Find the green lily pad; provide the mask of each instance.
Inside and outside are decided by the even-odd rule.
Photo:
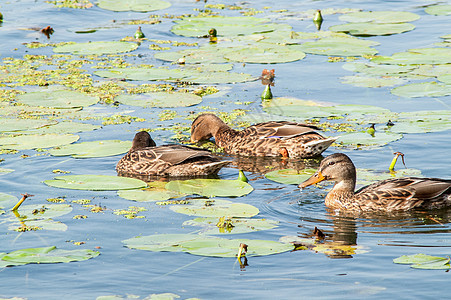
[[[95,75],[108,78],[125,78],[131,80],[149,81],[164,80],[183,79],[191,75],[191,73],[185,73],[178,69],[154,68],[113,68],[111,69],[98,71],[94,72]]]
[[[136,190],[122,190],[118,191],[118,196],[119,196],[125,199],[140,202],[163,201],[183,196],[184,195],[177,192],[171,191],[165,189],[166,182],[156,181],[152,182],[148,182],[148,187],[144,189]]]
[[[44,90],[43,91],[33,92],[26,93],[18,96],[17,102],[22,103],[28,105],[37,105],[46,107],[57,108],[76,108],[88,106],[95,104],[99,101],[99,97],[90,96],[86,94],[79,92],[67,90],[52,90],[48,91]]]
[[[387,23],[401,23],[414,21],[419,19],[421,17],[414,13],[409,12],[395,11],[361,11],[359,12],[355,12],[341,15],[339,18],[342,21],[358,23],[359,22]]]
[[[451,48],[414,48],[416,49],[411,49],[406,52],[401,52],[395,53],[391,56],[382,56],[376,57],[371,59],[371,62],[382,64],[402,64],[406,65],[429,64],[448,64],[451,60]]]
[[[165,9],[171,6],[171,3],[165,1],[159,0],[154,0],[150,1],[144,0],[100,0],[97,4],[100,8],[113,11],[129,11],[146,12],[160,10]]]
[[[3,118],[1,119],[0,120],[0,132],[11,132],[20,131],[38,128],[45,126],[57,124],[59,122],[55,121],[48,120],[32,119],[9,119]]]
[[[186,49],[174,52],[175,51],[167,52],[160,52],[155,54],[154,57],[158,59],[166,61],[177,62],[180,58],[184,58],[186,64],[202,64],[206,63],[211,64],[223,64],[229,61],[223,57],[228,51],[232,51],[232,49],[222,48],[220,49],[212,47],[204,47],[197,49]]]
[[[19,207],[18,212],[22,215],[27,217],[27,220],[33,220],[48,219],[57,217],[68,214],[72,211],[72,206],[68,204],[49,204],[41,205],[32,204],[28,205],[23,205]],[[39,213],[34,211],[39,210]]]
[[[55,148],[49,150],[49,153],[53,156],[66,156],[70,155],[75,158],[85,158],[104,157],[117,155],[125,153],[131,148],[131,141],[109,140],[104,140],[102,141],[97,141],[85,142],[74,144],[66,145]]]
[[[234,61],[238,62],[255,63],[267,64],[274,63],[282,63],[295,61],[303,59],[306,56],[304,52],[295,49],[295,48],[286,45],[280,46],[275,45],[268,47],[248,47],[241,49],[237,49],[234,51],[230,51],[224,55],[225,58]]]
[[[56,53],[71,53],[75,55],[93,55],[112,54],[116,54],[121,53],[130,52],[138,48],[138,44],[134,43],[115,41],[96,41],[98,42],[77,43],[61,45],[52,49]]]
[[[227,72],[223,72],[217,71],[219,72],[201,72],[194,74],[190,77],[185,79],[192,83],[203,84],[217,84],[236,83],[254,81],[258,79],[258,78],[246,73]]]
[[[0,208],[12,207],[18,202],[18,198],[14,196],[5,193],[1,193],[0,191]]]
[[[113,190],[134,189],[143,188],[147,186],[147,184],[140,180],[132,178],[121,177],[104,175],[69,175],[65,176],[59,176],[52,180],[45,180],[44,183],[48,185],[53,187],[70,189],[83,190],[93,190],[98,191]]]
[[[20,134],[63,134],[76,133],[95,130],[102,127],[99,125],[69,121],[64,121],[56,124],[26,131],[20,131]]]
[[[49,247],[37,248],[32,248],[24,249],[13,251],[3,256],[1,259],[3,261],[15,263],[36,263],[38,264],[43,263],[65,263],[75,261],[83,261],[98,256],[101,252],[86,249],[76,250],[65,250],[57,249],[54,245]]]
[[[211,28],[216,28],[218,31],[218,36],[233,36],[272,31],[276,30],[280,26],[279,24],[267,23],[269,19],[264,19],[252,17],[232,17],[214,16],[212,17],[199,17],[185,18],[175,21],[177,24],[172,27],[171,31],[175,34],[190,37],[194,37],[206,35]]]
[[[287,169],[280,169],[282,170],[277,170],[266,173],[265,176],[268,179],[279,183],[288,184],[295,184],[297,185],[306,180],[317,171],[314,169],[305,169],[301,170]]]
[[[449,5],[443,4],[445,5],[440,4],[439,5],[435,5],[429,6],[425,9],[425,12],[431,15],[443,16],[450,15],[451,15],[451,5]]]
[[[393,127],[390,128],[390,131],[400,133],[419,133],[434,132],[445,131],[451,129],[451,111],[447,110],[437,110],[433,111],[425,111],[407,112],[403,112],[399,114],[399,118]]]
[[[79,139],[79,135],[67,134],[44,134],[42,135],[27,135],[8,137],[0,137],[0,149],[6,149],[21,150],[43,148],[48,148],[53,147],[60,146],[72,143]]]
[[[398,96],[411,98],[418,97],[439,97],[451,95],[451,85],[443,84],[435,82],[423,82],[421,83],[416,83],[408,84],[401,86],[395,88],[391,90],[391,93]]]
[[[341,135],[337,141],[340,145],[345,146],[360,147],[358,148],[365,147],[373,147],[382,146],[394,141],[398,140],[402,138],[402,134],[397,133],[385,132],[381,132],[376,131],[376,132],[373,136],[365,132],[348,133]]]
[[[64,223],[57,221],[56,221],[49,219],[43,219],[39,220],[25,220],[19,223],[15,223],[11,224],[8,228],[8,230],[16,230],[24,224],[27,226],[34,227],[38,227],[40,231],[41,230],[63,231],[66,231],[68,227]]]
[[[300,45],[298,49],[308,53],[320,55],[337,56],[356,56],[373,55],[379,52],[376,49],[369,47],[367,41],[363,40],[354,39],[346,38],[325,38],[317,41],[311,42],[306,42]]]
[[[208,197],[236,197],[243,196],[250,193],[253,189],[252,186],[247,183],[240,180],[232,180],[210,179],[202,179],[181,180],[177,180],[171,181],[166,184],[165,188],[169,190],[189,195],[194,194],[202,195]]]
[[[277,227],[279,222],[277,221],[265,219],[252,219],[236,218],[232,218],[228,220],[232,226],[222,227],[217,227],[218,219],[210,217],[208,218],[196,218],[192,220],[185,221],[182,225],[185,226],[198,226],[202,227],[201,233],[206,235],[225,234],[231,234],[246,233],[254,231],[267,230]]]
[[[185,214],[193,216],[212,217],[220,217],[224,216],[242,218],[256,216],[259,212],[258,208],[248,204],[240,203],[234,203],[230,201],[217,199],[213,202],[200,200],[187,205],[174,205],[169,208],[175,212]]]
[[[422,254],[417,254],[413,255],[404,255],[400,257],[393,259],[393,262],[399,264],[411,264],[411,268],[424,269],[450,269],[450,260],[449,258],[433,256]]]
[[[397,34],[413,30],[416,27],[412,24],[408,23],[393,23],[387,24],[373,23],[359,22],[357,23],[349,23],[338,25],[331,26],[328,30],[339,32],[343,32],[348,33],[354,36],[371,36],[390,35]]]
[[[230,240],[221,238],[202,235],[186,234],[162,234],[158,235],[141,236],[122,241],[128,248],[152,251],[160,251],[187,252],[196,255],[220,257],[236,257],[240,244],[244,243],[248,245],[246,256],[258,256],[275,254],[293,250],[293,245],[271,241],[242,239]]]
[[[10,173],[14,171],[14,169],[1,168],[0,166],[0,176],[3,175]]]
[[[375,182],[391,178],[396,178],[409,176],[422,177],[420,170],[416,169],[401,169],[390,172],[388,171],[378,171],[358,168],[356,171],[357,173],[357,185],[363,186],[371,184]]]
[[[407,73],[416,69],[416,66],[402,65],[386,65],[364,62],[350,62],[343,65],[344,69],[349,71],[363,73],[370,75],[391,76],[403,76],[407,75]]]
[[[451,74],[445,74],[437,76],[437,79],[442,82],[446,83],[446,84],[451,86]]]
[[[407,82],[407,80],[402,78],[396,77],[373,77],[357,75],[358,76],[348,76],[340,77],[342,83],[349,84],[359,87],[364,87],[375,88],[382,87],[399,85]]]
[[[194,94],[189,93],[175,92],[151,92],[149,93],[128,95],[130,94],[122,94],[115,98],[115,100],[121,103],[126,105],[146,107],[183,107],[192,106],[198,104],[202,101],[201,97]]]

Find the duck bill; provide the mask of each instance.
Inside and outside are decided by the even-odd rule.
[[[322,172],[318,171],[308,179],[299,185],[298,187],[302,189],[306,187],[320,182],[326,179],[325,178],[321,173]]]

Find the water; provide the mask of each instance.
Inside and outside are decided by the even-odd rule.
[[[328,242],[357,245],[366,252],[344,257],[338,253],[327,255],[306,250],[261,257],[249,257],[248,266],[242,270],[235,259],[202,257],[183,253],[160,253],[126,249],[120,241],[136,236],[163,233],[189,233],[197,229],[180,226],[191,217],[172,212],[165,206],[158,206],[153,203],[137,203],[149,210],[141,213],[146,218],[129,220],[113,214],[111,210],[137,204],[118,197],[115,192],[97,192],[64,190],[47,187],[41,181],[54,178],[53,169],[69,170],[74,174],[96,174],[115,175],[114,167],[120,156],[82,160],[64,157],[39,156],[33,151],[22,151],[18,154],[3,155],[1,167],[15,169],[13,173],[0,176],[0,191],[17,196],[25,192],[36,195],[29,203],[45,204],[47,198],[66,196],[68,201],[86,198],[109,209],[103,213],[93,214],[76,204],[72,213],[55,219],[69,226],[66,232],[41,231],[21,233],[7,230],[7,224],[0,224],[1,244],[0,251],[7,252],[24,248],[54,245],[62,249],[100,248],[100,257],[87,261],[64,264],[30,265],[0,269],[0,295],[4,297],[22,297],[30,299],[94,299],[100,295],[133,294],[143,297],[153,293],[173,292],[184,298],[194,297],[205,299],[274,299],[305,298],[309,299],[414,298],[445,298],[448,292],[449,274],[444,271],[415,270],[403,265],[394,265],[391,260],[402,255],[421,253],[442,256],[450,255],[450,210],[379,215],[372,214],[348,215],[327,210],[323,202],[325,191],[312,187],[300,193],[296,187],[280,184],[264,179],[258,171],[246,172],[255,190],[251,194],[231,201],[248,203],[260,209],[259,217],[280,221],[280,226],[271,230],[238,235],[232,237],[276,240],[285,235],[309,236],[315,226],[324,231]],[[115,40],[134,33],[136,26],[128,25],[113,27],[122,20],[147,19],[148,13],[124,12],[116,13],[94,7],[86,10],[58,9],[42,1],[1,1],[0,8],[5,20],[0,27],[0,56],[21,58],[26,54],[52,55],[49,48],[28,49],[21,43],[35,41],[48,42],[44,36],[21,28],[50,26],[56,29],[49,42]],[[306,59],[296,62],[276,65],[236,64],[234,70],[258,76],[263,68],[275,68],[277,79],[273,93],[277,96],[289,96],[337,103],[377,105],[397,112],[430,109],[449,109],[450,97],[402,99],[390,94],[388,88],[370,89],[341,84],[339,77],[353,74],[342,69],[343,62],[329,63],[326,56],[307,55]],[[333,7],[338,8],[349,7],[367,10],[403,10],[419,14],[421,19],[412,23],[418,28],[408,33],[391,36],[368,38],[382,43],[377,48],[383,56],[417,47],[431,47],[449,27],[450,18],[426,15],[421,6],[430,2],[410,1],[314,1],[291,2],[249,1],[249,7],[260,9],[270,5],[274,10],[288,8],[292,11]],[[366,151],[355,151],[330,148],[325,154],[341,151],[349,155],[358,167],[379,170],[386,170],[394,151],[405,152],[408,167],[420,169],[424,176],[450,178],[450,131],[435,133],[411,134],[382,148]],[[248,108],[254,113],[261,112],[259,96],[263,88],[258,81],[230,86],[225,97],[206,97],[200,106],[175,109],[182,117],[190,111],[201,112],[201,106],[209,106],[226,111],[241,107],[235,101],[254,101]],[[107,139],[130,140],[138,128],[164,126],[177,122],[189,123],[185,120],[155,121],[160,109],[135,109],[133,115],[146,118],[148,122],[106,126],[100,130],[80,134],[80,142]],[[175,36],[169,32],[173,20],[163,18],[159,25],[143,25],[143,30],[149,38],[192,42],[192,39]],[[177,1],[163,13],[177,15],[194,12],[192,8],[203,8],[203,2]],[[134,52],[142,55],[131,60],[135,63],[161,64],[145,46]],[[281,20],[293,26],[295,31],[315,31],[310,20]],[[159,145],[171,141],[171,132],[157,131],[152,135]],[[236,168],[225,168],[220,173],[220,178],[231,179],[237,176]],[[337,15],[327,16],[323,28],[340,23]],[[75,31],[95,27],[109,27],[90,34],[79,34]],[[88,215],[86,220],[76,220],[71,217],[78,214]],[[120,112],[131,108],[121,106],[107,110]],[[86,245],[76,246],[69,241],[85,241]],[[222,14],[229,15],[238,13],[225,10]],[[29,158],[20,158],[21,154],[29,154]]]

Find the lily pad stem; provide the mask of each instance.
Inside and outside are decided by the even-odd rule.
[[[25,194],[20,194],[23,196],[19,201],[12,209],[12,211],[16,211],[25,200],[26,199],[29,197],[31,197],[35,195],[31,195],[27,193]]]

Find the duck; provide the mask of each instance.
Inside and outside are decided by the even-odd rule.
[[[286,121],[273,121],[255,124],[242,130],[235,130],[230,127],[216,115],[209,113],[205,113],[198,116],[193,122],[191,128],[191,142],[196,143],[200,141],[207,140],[213,137],[217,146],[223,148],[225,154],[245,156],[280,156],[284,155],[291,158],[308,158],[318,156],[328,148],[337,138],[333,137],[326,138],[315,131],[320,129],[313,125],[304,124]]]
[[[220,169],[229,163],[229,161],[223,161],[209,151],[176,144],[157,146],[147,131],[141,131],[135,134],[130,150],[119,160],[116,166],[116,170],[119,176],[133,177],[134,175],[141,176],[158,176],[175,177],[198,176],[205,176],[217,174]]]
[[[321,161],[319,168],[315,174],[298,186],[301,190],[306,187],[325,180],[335,182],[335,185],[325,198],[325,205],[330,208],[335,210],[358,211],[385,211],[385,212],[416,209],[436,209],[445,207],[451,205],[451,180],[432,178],[422,178],[414,177],[392,178],[380,181],[361,188],[355,192],[356,178],[356,170],[355,166],[351,160],[346,154],[337,153],[328,156]]]

